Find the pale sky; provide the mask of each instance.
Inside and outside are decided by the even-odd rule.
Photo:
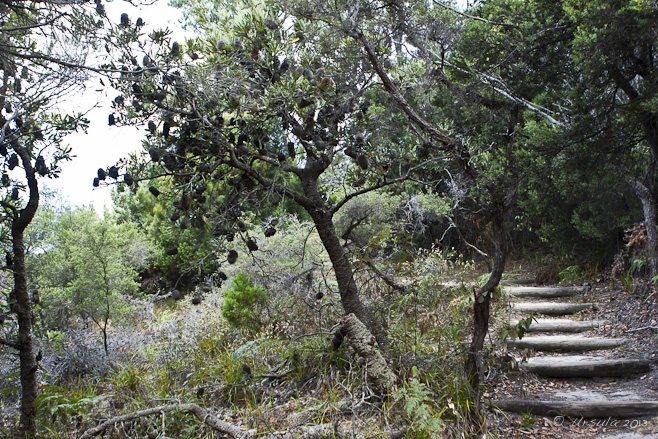
[[[79,133],[67,136],[64,141],[72,147],[73,160],[61,164],[62,171],[58,179],[41,180],[43,184],[59,190],[64,198],[74,205],[93,205],[99,213],[111,205],[110,187],[93,188],[92,184],[98,168],[105,168],[116,163],[120,158],[127,157],[129,153],[141,149],[141,140],[145,133],[145,128],[108,126],[108,115],[112,112],[110,103],[119,93],[107,86],[103,87],[98,78],[88,82],[85,92],[68,98],[65,108],[70,104],[75,111],[87,111],[92,108],[86,117],[91,121],[87,134]],[[122,12],[127,12],[133,22],[139,17],[143,18],[147,27],[158,28],[167,27],[174,31],[175,39],[184,40],[184,35],[179,24],[181,13],[176,9],[168,6],[168,0],[157,0],[153,5],[136,7],[124,1],[105,3],[107,16],[118,23]],[[97,102],[99,107],[93,108]]]

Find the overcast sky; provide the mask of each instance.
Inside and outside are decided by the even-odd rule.
[[[73,160],[62,164],[62,171],[58,179],[44,180],[45,185],[59,190],[65,199],[76,205],[94,205],[98,212],[102,213],[105,207],[111,207],[110,187],[93,188],[92,184],[98,168],[105,168],[115,163],[121,158],[141,148],[141,140],[144,135],[144,127],[126,127],[108,126],[108,115],[112,112],[110,103],[119,93],[108,87],[102,85],[97,78],[88,82],[85,93],[70,96],[64,107],[84,112],[94,108],[87,114],[90,124],[87,134],[79,133],[67,136],[65,140],[72,148]],[[106,11],[109,18],[116,22],[120,21],[121,13],[127,12],[133,23],[138,17],[142,17],[148,27],[155,28],[167,27],[174,31],[174,38],[183,41],[184,36],[179,23],[181,13],[176,9],[168,6],[168,0],[158,0],[154,4],[147,6],[135,7],[124,1],[116,1],[106,4]]]

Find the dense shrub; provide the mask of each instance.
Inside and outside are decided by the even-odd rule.
[[[263,312],[265,303],[267,299],[267,292],[261,287],[255,284],[249,279],[245,273],[240,272],[231,280],[232,288],[225,292],[224,302],[222,306],[222,314],[229,324],[237,328],[245,329],[249,331],[256,332],[261,328],[263,321],[261,314]]]

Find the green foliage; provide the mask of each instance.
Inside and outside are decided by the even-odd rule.
[[[261,314],[268,296],[267,292],[262,287],[253,284],[252,280],[248,278],[246,274],[241,272],[234,277],[231,282],[232,288],[225,292],[224,299],[222,306],[222,314],[229,324],[237,328],[245,329],[251,332],[259,332],[263,323]]]
[[[436,398],[431,389],[417,378],[418,371],[414,365],[412,373],[412,377],[401,386],[393,395],[394,400],[402,403],[410,424],[410,433],[414,436],[407,436],[420,439],[440,437],[446,428],[445,423],[441,417],[446,408],[441,409],[435,405]]]
[[[516,325],[506,325],[508,326],[501,329],[501,341],[507,339],[508,337],[513,340],[522,339],[523,337],[530,327],[532,322],[540,315],[536,313],[532,313],[530,316],[524,319],[520,319]]]
[[[40,229],[33,229],[40,235],[39,246],[27,261],[33,284],[38,284],[41,290],[46,328],[59,328],[68,326],[71,318],[75,316],[93,321],[100,330],[107,351],[107,333],[110,323],[117,324],[129,321],[131,308],[127,299],[137,293],[139,286],[137,282],[138,271],[145,268],[153,252],[150,244],[130,223],[116,224],[112,218],[100,219],[92,208],[65,208],[58,212],[48,209],[43,210],[48,222],[39,219],[34,223]]]
[[[36,409],[44,415],[52,419],[57,419],[64,424],[67,424],[72,418],[80,416],[85,417],[91,413],[91,409],[106,398],[106,395],[98,395],[89,389],[83,388],[74,391],[53,385],[46,385],[41,387],[41,391],[39,396],[36,401]]]

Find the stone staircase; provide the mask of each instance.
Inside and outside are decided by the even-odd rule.
[[[521,399],[500,399],[490,401],[491,406],[504,411],[545,416],[555,416],[573,418],[635,418],[647,416],[658,416],[658,389],[650,389],[646,392],[635,392],[630,383],[640,379],[639,374],[649,372],[653,366],[651,360],[626,356],[617,359],[612,355],[604,355],[608,349],[623,347],[628,343],[628,339],[593,336],[592,332],[605,326],[607,322],[596,320],[574,320],[572,315],[584,310],[592,309],[596,305],[577,301],[584,291],[578,287],[550,287],[504,286],[503,290],[508,294],[511,304],[510,324],[515,325],[518,321],[535,313],[542,314],[530,326],[523,339],[507,340],[507,346],[513,354],[530,354],[527,360],[518,359],[520,369],[546,379],[561,379],[567,389],[572,382],[578,381],[578,385],[571,390],[548,391]],[[602,391],[600,384],[593,390],[583,390],[583,383],[592,382],[600,383],[610,383],[610,390]]]

